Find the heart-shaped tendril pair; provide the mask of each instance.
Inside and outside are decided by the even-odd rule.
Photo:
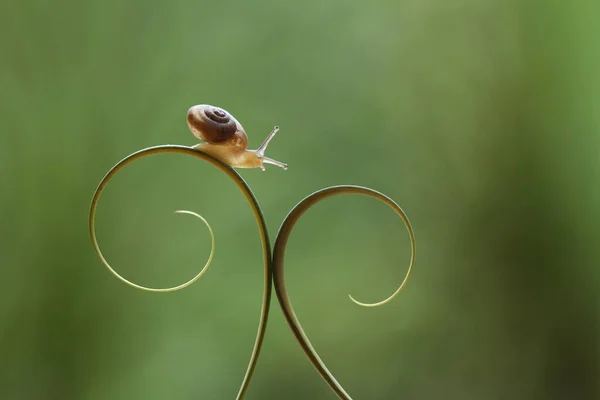
[[[128,156],[115,165],[103,178],[93,196],[89,217],[89,225],[92,242],[98,256],[111,273],[127,284],[138,289],[155,292],[171,292],[187,287],[203,275],[213,258],[215,240],[211,227],[203,217],[190,211],[176,211],[176,213],[190,214],[202,220],[207,226],[211,235],[212,245],[210,256],[202,270],[188,282],[169,288],[150,288],[133,283],[117,273],[105,259],[98,245],[95,230],[95,213],[100,196],[108,183],[123,167],[143,157],[159,154],[183,154],[199,158],[207,161],[221,170],[235,182],[246,198],[253,212],[257,222],[263,250],[264,270],[264,287],[258,331],[248,367],[236,399],[242,399],[246,392],[254,371],[263,342],[268,318],[273,282],[277,296],[286,319],[297,340],[310,361],[330,387],[341,399],[351,400],[350,396],[336,380],[315,351],[296,316],[288,295],[284,278],[284,264],[285,248],[290,234],[297,221],[310,207],[329,197],[341,194],[359,194],[375,198],[392,208],[402,219],[409,233],[411,248],[411,258],[407,272],[399,288],[385,300],[374,303],[362,303],[350,296],[351,300],[360,306],[373,307],[385,304],[394,298],[406,284],[415,262],[415,239],[413,230],[405,213],[393,200],[381,193],[369,188],[349,185],[328,187],[311,194],[295,206],[286,217],[277,235],[274,248],[272,252],[264,217],[256,198],[244,179],[233,168],[197,148],[175,145],[165,145],[143,149]]]

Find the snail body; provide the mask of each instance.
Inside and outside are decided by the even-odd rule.
[[[194,136],[204,142],[193,147],[216,158],[234,168],[260,168],[265,171],[264,163],[274,165],[287,170],[287,164],[268,158],[264,154],[269,143],[280,129],[276,126],[257,150],[248,150],[248,137],[242,125],[228,112],[220,108],[209,105],[195,105],[188,110],[187,117],[188,126]]]

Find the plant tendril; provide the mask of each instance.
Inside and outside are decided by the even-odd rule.
[[[205,265],[199,273],[190,280],[180,285],[167,288],[151,288],[139,285],[128,280],[115,271],[103,256],[97,241],[95,230],[95,217],[98,201],[108,182],[125,166],[143,157],[159,154],[180,154],[189,155],[207,161],[221,170],[236,183],[246,198],[253,212],[257,223],[263,251],[264,269],[264,286],[259,325],[253,349],[248,366],[236,399],[240,400],[244,397],[255,369],[264,340],[269,313],[272,285],[274,285],[279,302],[287,322],[300,345],[314,367],[341,400],[352,400],[350,396],[327,368],[310,342],[295,313],[288,295],[284,278],[284,262],[285,250],[290,234],[298,220],[310,207],[331,196],[342,194],[359,194],[375,198],[392,208],[403,221],[409,234],[411,251],[411,257],[408,269],[400,285],[393,294],[381,301],[373,303],[360,302],[349,294],[349,298],[356,304],[366,307],[374,307],[386,304],[396,297],[405,286],[412,271],[415,262],[416,246],[414,232],[406,214],[392,199],[381,193],[369,188],[350,185],[334,186],[322,189],[309,195],[295,206],[286,217],[278,232],[272,254],[264,217],[256,198],[244,179],[231,167],[196,148],[176,145],[164,145],[144,149],[131,154],[116,164],[104,177],[99,184],[92,199],[89,217],[90,234],[95,251],[106,268],[121,281],[135,288],[152,292],[170,292],[182,289],[192,284],[205,273],[213,258],[215,238],[210,224],[200,215],[191,211],[177,210],[175,213],[192,215],[202,220],[207,227],[211,236],[211,252]]]
[[[385,304],[395,297],[404,287],[412,271],[415,260],[416,244],[413,230],[406,214],[392,199],[381,193],[369,188],[349,185],[328,187],[313,193],[297,204],[286,217],[278,232],[273,251],[273,276],[276,293],[283,312],[288,323],[298,342],[314,367],[340,399],[347,400],[352,400],[350,396],[327,368],[310,342],[301,325],[294,311],[286,289],[284,275],[284,259],[287,242],[295,224],[306,211],[320,201],[332,196],[340,194],[360,194],[375,198],[392,208],[402,219],[408,231],[411,245],[411,258],[407,272],[400,286],[391,296],[384,300],[376,303],[362,303],[349,296],[356,303],[362,306],[373,307]]]
[[[147,148],[136,152],[126,157],[115,165],[104,177],[99,184],[93,196],[89,216],[89,224],[90,234],[94,248],[98,256],[111,273],[127,284],[138,289],[154,292],[170,292],[182,289],[192,284],[202,276],[212,261],[214,250],[214,234],[208,222],[200,215],[190,211],[181,210],[175,211],[175,213],[192,215],[202,220],[208,228],[212,243],[211,251],[208,261],[199,273],[194,278],[183,284],[168,288],[150,288],[136,284],[123,277],[113,269],[104,257],[98,244],[95,231],[95,215],[99,199],[108,182],[125,166],[143,157],[159,154],[182,154],[192,156],[207,161],[221,170],[236,183],[246,198],[253,212],[257,223],[263,250],[264,270],[263,295],[259,325],[255,342],[248,366],[236,399],[240,400],[244,397],[255,369],[264,339],[269,313],[272,285],[272,264],[270,244],[263,214],[256,198],[244,179],[232,168],[213,157],[197,149],[185,146],[173,145],[164,145]]]
[[[153,288],[140,285],[133,282],[120,275],[108,262],[103,255],[99,247],[96,237],[95,232],[92,232],[92,239],[94,248],[104,266],[117,278],[128,285],[137,289],[152,292],[164,293],[177,291],[189,286],[200,278],[206,271],[210,265],[214,256],[215,242],[214,234],[210,225],[205,218],[195,212],[184,210],[178,210],[173,213],[180,214],[188,214],[196,217],[204,222],[208,229],[211,239],[211,251],[205,265],[193,278],[182,284],[171,287],[163,288]],[[95,213],[95,207],[92,212]],[[94,215],[91,216],[95,219]]]

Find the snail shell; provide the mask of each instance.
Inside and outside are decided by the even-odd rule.
[[[187,117],[187,122],[190,129],[194,136],[210,144],[219,144],[247,148],[247,136],[242,126],[233,116],[223,109],[209,105],[195,105],[188,110]]]

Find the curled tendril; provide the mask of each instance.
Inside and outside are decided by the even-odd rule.
[[[189,286],[200,278],[206,271],[210,265],[214,256],[215,242],[214,234],[210,225],[205,218],[195,212],[184,210],[177,210],[173,213],[180,214],[188,214],[196,217],[204,222],[208,229],[211,239],[211,251],[205,265],[193,278],[182,284],[171,287],[163,288],[153,288],[140,285],[133,282],[120,275],[107,261],[103,255],[99,247],[93,226],[94,224],[96,207],[93,205],[91,212],[91,233],[93,245],[96,252],[104,266],[117,278],[128,285],[137,289],[152,292],[173,292]],[[101,191],[97,191],[99,198]]]
[[[89,217],[90,234],[95,251],[107,269],[123,282],[138,289],[154,292],[169,292],[182,289],[192,284],[204,274],[213,259],[215,238],[209,223],[200,215],[190,211],[179,210],[175,213],[192,215],[202,220],[206,225],[211,236],[211,252],[205,265],[199,273],[190,280],[180,285],[168,288],[150,288],[136,284],[123,277],[114,270],[103,256],[98,244],[95,231],[95,217],[98,201],[108,182],[125,166],[143,157],[159,154],[181,154],[193,156],[207,161],[223,171],[236,183],[248,201],[257,222],[263,250],[264,270],[264,286],[259,325],[255,342],[245,376],[236,398],[240,400],[244,397],[255,369],[258,358],[264,339],[268,319],[272,284],[274,284],[278,299],[286,319],[297,340],[312,364],[338,397],[344,400],[352,400],[325,365],[310,342],[293,310],[286,288],[284,278],[284,258],[287,241],[295,224],[308,209],[320,201],[337,194],[360,194],[375,198],[392,208],[402,219],[408,231],[411,245],[411,257],[408,269],[402,282],[396,291],[386,299],[373,303],[363,303],[348,295],[352,301],[360,306],[375,307],[388,303],[403,289],[412,271],[415,260],[416,244],[413,230],[406,214],[393,200],[381,193],[369,188],[349,185],[328,187],[311,194],[295,206],[286,217],[277,235],[272,255],[264,217],[257,200],[248,185],[238,173],[227,165],[196,148],[174,145],[165,145],[143,149],[128,156],[115,165],[105,176],[98,186],[92,200]]]
[[[214,236],[211,228],[207,221],[198,214],[188,211],[180,210],[175,213],[189,214],[201,219],[208,227],[212,242],[211,254],[206,264],[198,274],[186,283],[169,288],[149,288],[131,282],[116,272],[105,259],[98,245],[95,230],[95,217],[98,201],[104,189],[110,180],[125,166],[143,157],[159,154],[182,154],[192,156],[207,161],[221,170],[235,182],[246,198],[254,214],[258,227],[263,250],[264,270],[264,286],[259,325],[254,346],[247,369],[236,399],[239,400],[243,398],[253,375],[264,339],[268,318],[272,286],[272,264],[270,243],[263,214],[256,198],[244,179],[234,170],[229,166],[199,150],[187,146],[168,145],[145,148],[126,157],[114,166],[105,176],[99,184],[93,196],[89,216],[89,225],[92,242],[95,250],[104,265],[118,278],[129,285],[139,289],[154,292],[167,292],[179,290],[190,285],[201,277],[211,263],[214,250]]]
[[[364,187],[347,185],[329,187],[318,191],[308,196],[295,206],[286,217],[278,232],[273,251],[273,275],[275,288],[278,299],[286,319],[298,342],[314,367],[340,399],[347,400],[352,400],[350,396],[338,382],[333,375],[327,368],[311,344],[300,323],[294,311],[286,289],[284,277],[284,262],[285,250],[288,239],[294,226],[301,216],[311,207],[320,201],[332,196],[340,194],[359,194],[372,197],[384,203],[394,210],[402,219],[409,233],[411,245],[411,258],[407,272],[399,288],[385,300],[374,303],[361,303],[350,296],[353,302],[363,306],[373,307],[385,304],[395,297],[404,287],[411,273],[415,260],[416,244],[413,230],[406,214],[393,200],[381,193],[369,188]]]

